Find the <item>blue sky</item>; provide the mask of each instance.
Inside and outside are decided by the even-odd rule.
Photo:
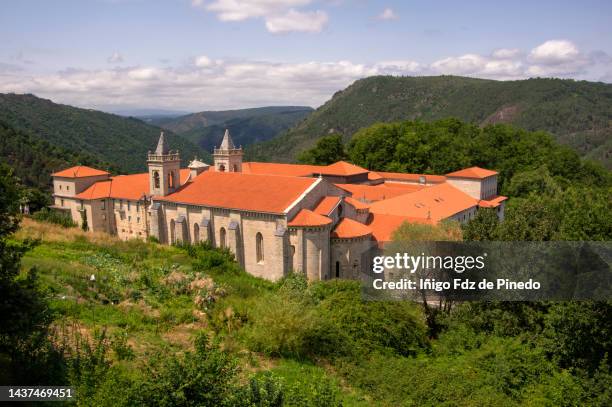
[[[378,74],[407,75],[453,74],[502,80],[520,79],[534,76],[582,79],[612,82],[612,2],[606,1],[503,1],[248,0],[65,0],[43,1],[20,0],[0,2],[0,92],[31,92],[58,102],[108,110],[131,108],[159,108],[191,111],[288,104],[319,106],[335,92],[362,77]]]

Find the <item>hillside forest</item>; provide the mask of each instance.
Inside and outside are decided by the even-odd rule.
[[[341,280],[309,282],[297,271],[274,283],[250,276],[238,266],[230,252],[203,245],[192,246],[162,246],[153,241],[120,241],[109,235],[85,232],[73,227],[20,217],[17,212],[23,189],[13,171],[3,164],[0,168],[0,314],[0,382],[24,384],[69,384],[76,389],[78,406],[170,405],[175,406],[370,406],[448,406],[533,405],[558,406],[607,406],[612,404],[610,361],[612,322],[612,302],[465,302],[446,309],[428,310],[413,302],[363,301],[358,282]],[[610,240],[612,236],[611,172],[557,143],[548,133],[527,131],[500,124],[483,127],[453,119],[432,122],[410,121],[383,123],[362,129],[346,145],[341,136],[327,136],[299,157],[305,162],[326,163],[341,157],[373,170],[444,173],[475,164],[500,171],[500,192],[510,196],[504,223],[484,209],[468,224],[417,225],[406,223],[395,232],[395,239],[430,240]]]

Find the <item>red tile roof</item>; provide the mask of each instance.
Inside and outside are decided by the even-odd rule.
[[[298,213],[289,223],[288,221],[288,226],[293,227],[323,226],[331,224],[332,220],[326,216],[321,215],[307,209],[301,209]]]
[[[270,175],[293,176],[301,176],[299,177],[311,176],[319,166],[293,164],[272,163],[256,162],[244,162],[242,165],[242,172],[248,174]]]
[[[497,196],[488,200],[480,200],[478,204],[479,204],[480,207],[487,208],[495,208],[499,206],[502,202],[508,199],[507,197],[503,196]]]
[[[243,173],[274,175],[299,176],[303,177],[308,176],[312,176],[320,174],[326,175],[349,176],[368,173],[368,170],[344,161],[340,161],[333,164],[326,166],[295,164],[269,163],[255,162],[245,162],[242,166]]]
[[[343,161],[339,161],[335,163],[325,166],[319,167],[316,173],[319,173],[325,175],[330,175],[349,176],[367,173],[369,172],[368,170],[350,163]]]
[[[113,177],[107,180],[97,182],[76,196],[77,199],[91,200],[96,199],[110,198],[119,199],[136,200],[141,199],[143,195],[150,195],[149,173],[140,173],[129,175],[121,175]],[[181,184],[185,183],[190,173],[189,169],[180,169],[180,180]]]
[[[331,236],[334,238],[341,238],[345,239],[352,238],[359,238],[367,236],[372,234],[372,230],[367,226],[354,220],[347,218],[342,218],[338,224],[337,224],[332,232]]]
[[[345,197],[344,199],[346,203],[347,203],[355,208],[355,209],[360,210],[364,210],[369,208],[369,205],[351,197]]]
[[[390,186],[387,184],[372,185],[356,184],[334,184],[337,186],[351,193],[353,198],[358,199],[364,199],[371,202],[387,199],[414,192],[424,188],[424,186],[418,185],[404,185]]]
[[[325,216],[329,215],[336,206],[340,202],[341,198],[337,196],[327,196],[322,198],[314,209],[314,212]]]
[[[478,179],[482,179],[498,174],[496,171],[481,168],[475,166],[446,174],[447,177],[462,178]]]
[[[76,178],[88,177],[104,175],[108,175],[109,173],[105,171],[85,166],[76,166],[60,171],[50,174],[55,177]]]
[[[174,193],[165,197],[156,198],[156,200],[215,207],[281,214],[285,212],[298,198],[319,180],[312,178],[246,174],[242,173],[210,172],[206,171]]]
[[[414,223],[418,223],[433,224],[434,222],[430,220],[419,218],[415,218],[403,216],[381,214],[375,213],[376,214],[371,214],[368,225],[372,231],[372,234],[375,240],[379,242],[391,241],[393,232],[405,222]]]
[[[477,205],[478,201],[448,183],[444,183],[428,187],[414,193],[401,195],[397,197],[372,203],[370,206],[371,213],[412,217],[413,218],[430,219],[437,221],[444,219]]]
[[[439,175],[419,174],[407,173],[385,172],[376,172],[380,177],[386,180],[393,180],[415,182],[419,183],[420,177],[424,176],[427,183],[442,183],[446,181],[446,177]]]

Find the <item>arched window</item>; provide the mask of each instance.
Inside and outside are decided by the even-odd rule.
[[[225,170],[225,166],[224,164],[220,164],[219,166],[219,170],[220,172],[224,172]]]
[[[175,221],[173,220],[171,220],[170,225],[170,244],[174,244],[175,242]]]
[[[256,235],[256,258],[258,263],[263,263],[264,261],[264,245],[263,238],[262,234],[258,232]]]
[[[196,244],[198,244],[200,240],[200,229],[198,223],[194,224],[193,241]]]
[[[168,187],[170,188],[174,188],[174,172],[172,171],[170,171],[168,175]]]
[[[225,228],[222,227],[220,230],[220,238],[219,247],[224,249],[225,247],[226,249],[226,232]]]
[[[159,187],[160,189],[160,176],[158,171],[154,171],[153,174],[154,183],[154,187],[158,189]]]
[[[233,172],[238,172],[238,167],[235,163],[233,166]]]
[[[340,262],[338,261],[336,261],[335,266],[335,276],[336,278],[340,278]]]

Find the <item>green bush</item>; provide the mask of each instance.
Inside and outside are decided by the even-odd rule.
[[[33,214],[32,218],[38,221],[56,224],[66,228],[74,227],[79,226],[71,219],[70,215],[57,211],[51,210],[47,208],[44,208],[39,211]]]

